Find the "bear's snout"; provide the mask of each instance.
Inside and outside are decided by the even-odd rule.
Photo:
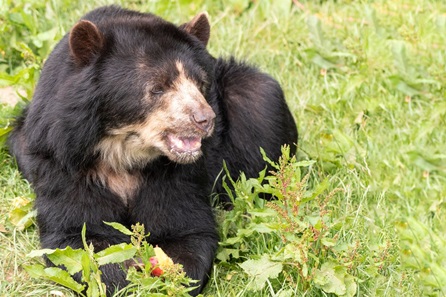
[[[213,128],[214,120],[216,116],[213,110],[208,106],[205,108],[198,109],[193,111],[191,116],[190,117],[195,126],[201,130],[207,133],[211,132],[212,128]]]

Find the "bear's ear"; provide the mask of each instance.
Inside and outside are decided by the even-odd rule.
[[[71,53],[77,65],[82,66],[86,66],[91,62],[93,57],[99,53],[104,45],[104,38],[102,34],[96,26],[96,25],[89,21],[85,20],[81,20],[73,27],[70,33],[69,40],[69,44]]]
[[[195,36],[196,37],[206,46],[209,40],[210,36],[210,25],[208,17],[208,13],[202,12],[194,17],[190,22],[181,25],[180,28],[184,30],[190,34]]]

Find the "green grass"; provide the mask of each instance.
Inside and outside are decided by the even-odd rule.
[[[328,203],[331,237],[336,235],[338,247],[346,247],[341,253],[318,253],[319,266],[335,258],[348,258],[343,263],[358,285],[356,296],[446,296],[446,135],[446,4],[442,1],[419,0],[371,1],[210,1],[133,1],[125,2],[126,7],[156,13],[175,23],[185,22],[201,11],[207,10],[213,23],[209,51],[213,54],[246,59],[272,75],[281,83],[299,128],[299,159],[317,161],[311,166],[308,189],[316,187],[326,178],[329,182],[329,190],[341,188]],[[57,41],[81,15],[96,6],[112,2],[100,1],[94,5],[88,1],[3,1],[0,6],[0,86],[13,85],[26,91],[29,100],[36,81],[41,64]],[[0,154],[0,296],[52,296],[50,290],[63,292],[64,296],[74,296],[71,292],[49,282],[31,279],[20,265],[34,261],[24,256],[39,247],[36,227],[32,226],[23,230],[15,227],[9,216],[23,197],[32,200],[31,188],[20,176],[13,161],[4,148]],[[226,262],[216,260],[212,276],[204,296],[330,296],[313,283],[299,278],[299,268],[285,270],[290,274],[270,279],[263,289],[257,292],[249,291],[247,284],[252,280],[238,264],[265,254],[273,255],[284,242],[272,232],[250,235],[231,247],[240,250],[240,259],[231,259]],[[14,110],[3,105],[0,109],[0,127],[7,127]],[[231,214],[220,212],[219,216],[222,227]],[[249,217],[234,221],[249,227]]]

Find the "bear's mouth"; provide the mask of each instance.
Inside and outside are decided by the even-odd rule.
[[[171,151],[177,154],[193,154],[200,151],[201,147],[201,137],[197,136],[181,136],[173,134],[168,134],[167,136],[167,140],[169,147],[170,151]]]

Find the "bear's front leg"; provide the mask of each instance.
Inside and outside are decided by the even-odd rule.
[[[208,280],[210,275],[213,261],[218,243],[218,237],[212,233],[207,234],[194,234],[183,237],[176,240],[163,243],[159,245],[172,260],[176,263],[180,263],[188,277],[198,281],[198,283],[191,284],[191,286],[199,286],[189,293],[193,296],[196,296],[201,292]]]
[[[194,163],[186,165],[177,164],[165,159],[161,159],[156,162],[151,163],[151,167],[146,169],[144,182],[131,210],[130,217],[132,222],[140,222],[151,235],[146,239],[154,246],[158,245],[176,263],[182,264],[187,276],[199,282],[191,286],[199,286],[190,295],[197,295],[203,288],[208,280],[218,243],[218,237],[217,228],[209,196],[211,192],[204,164],[204,157]]]

